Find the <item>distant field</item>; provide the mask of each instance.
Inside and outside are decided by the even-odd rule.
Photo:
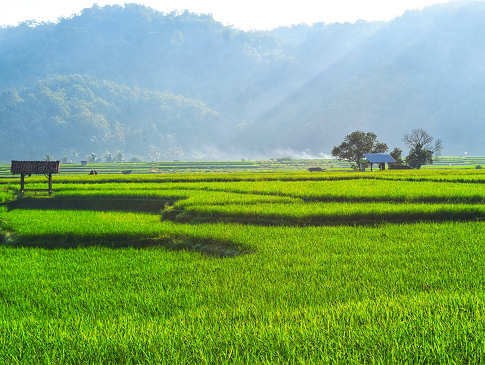
[[[446,169],[363,173],[348,171],[313,173],[303,171],[258,173],[235,170],[231,174],[216,170],[211,173],[117,174],[54,176],[54,196],[28,191],[22,199],[17,199],[18,182],[3,178],[0,185],[0,238],[0,363],[221,363],[225,362],[268,363],[482,363],[485,356],[485,170]],[[29,178],[28,189],[45,188],[45,176]]]
[[[344,171],[351,170],[351,164],[344,161],[339,161],[332,159],[314,159],[310,160],[306,159],[278,159],[280,160],[260,161],[204,162],[184,162],[180,161],[166,162],[134,162],[112,163],[88,163],[85,167],[78,163],[69,163],[61,164],[61,175],[87,175],[93,169],[97,170],[99,174],[149,174],[172,173],[229,172],[300,171],[306,170],[310,167],[320,167],[328,171]],[[485,168],[485,156],[441,156],[436,158],[433,165],[423,166],[423,169],[453,169],[462,168],[466,169],[475,168],[479,165]],[[5,161],[2,165],[0,162],[0,177],[10,177],[10,164]]]
[[[226,172],[249,171],[278,171],[305,170],[311,167],[321,167],[328,170],[346,170],[351,168],[350,163],[334,160],[299,160],[265,161],[214,162],[153,162],[99,163],[89,163],[84,167],[80,163],[72,164],[61,164],[61,175],[89,174],[92,169],[96,170],[101,174],[118,174],[122,173],[141,174],[176,173],[185,172]],[[0,176],[10,176],[10,164],[6,163],[0,166]]]
[[[485,169],[485,156],[440,156],[435,158],[432,165],[424,166],[424,168],[475,168],[476,166],[480,166]]]

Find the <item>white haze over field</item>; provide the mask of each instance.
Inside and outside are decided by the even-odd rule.
[[[217,21],[245,30],[270,29],[282,26],[305,23],[310,24],[320,22],[328,23],[345,22],[354,22],[360,19],[370,21],[389,20],[398,16],[407,10],[421,9],[428,6],[458,1],[446,0],[346,0],[304,0],[287,2],[276,0],[182,0],[135,0],[129,1],[113,0],[0,0],[0,25],[15,25],[26,20],[45,21],[54,21],[60,17],[68,17],[96,4],[100,6],[130,3],[142,4],[163,12],[167,12],[188,10],[195,13],[212,14]]]
[[[175,157],[181,161],[185,160],[192,161],[237,161],[241,160],[250,161],[260,161],[283,158],[302,159],[333,159],[334,157],[326,153],[313,153],[309,151],[303,151],[291,149],[277,149],[263,153],[254,151],[247,151],[246,153],[236,152],[229,152],[226,150],[222,150],[213,146],[201,146],[200,150],[196,152],[189,152]]]

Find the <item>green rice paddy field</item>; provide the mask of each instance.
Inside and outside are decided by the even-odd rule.
[[[54,195],[28,191],[22,199],[17,198],[17,180],[0,179],[0,217],[1,227],[0,264],[0,363],[399,363],[485,363],[485,171],[457,169],[363,173],[347,172],[308,173],[304,172],[54,176]],[[46,188],[45,177],[28,178],[28,189]]]
[[[194,162],[184,161],[144,162],[130,162],[110,163],[106,162],[66,163],[61,163],[60,175],[87,175],[92,170],[98,171],[101,175],[114,174],[161,174],[186,173],[203,173],[250,172],[299,171],[306,170],[311,167],[319,167],[328,171],[352,171],[352,163],[333,159],[301,159],[281,158],[272,160],[256,161],[198,161]],[[423,166],[423,169],[462,169],[485,168],[485,156],[440,156],[435,158],[432,165]],[[0,162],[0,178],[10,177],[10,162]]]

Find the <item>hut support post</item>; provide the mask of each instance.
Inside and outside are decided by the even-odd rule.
[[[20,185],[20,192],[22,196],[24,192],[24,176],[26,176],[22,173],[21,172]]]
[[[371,163],[371,171],[373,171],[373,163]]]
[[[53,194],[52,193],[52,175],[50,172],[48,177],[49,179],[48,183],[49,187],[48,186],[49,195]]]

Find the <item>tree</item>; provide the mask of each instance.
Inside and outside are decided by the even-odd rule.
[[[75,162],[73,161],[79,157],[79,153],[75,151],[74,150],[71,154],[71,162]]]
[[[112,159],[113,162],[122,162],[124,160],[123,153],[122,155],[121,151],[117,151],[114,155]]]
[[[406,162],[409,167],[415,168],[419,169],[422,165],[426,164],[430,164],[433,162],[432,157],[432,151],[425,149],[412,149],[409,154],[406,158]]]
[[[397,148],[394,148],[392,152],[390,152],[391,157],[393,157],[395,161],[396,159],[396,164],[401,165],[402,165],[403,161],[402,156],[402,150],[396,147]]]
[[[92,152],[93,153],[89,154],[88,159],[89,162],[96,162],[97,158],[96,153]]]
[[[410,149],[409,154],[406,158],[406,162],[410,167],[419,169],[422,165],[433,162],[433,154],[439,154],[442,149],[442,142],[438,137],[433,145],[434,138],[421,128],[412,130],[411,133],[404,136],[403,140]]]
[[[113,157],[111,153],[110,152],[106,152],[104,156],[104,158],[105,162],[109,163],[113,162]]]
[[[384,143],[378,142],[376,134],[369,132],[355,131],[346,136],[343,142],[339,146],[335,146],[332,151],[332,155],[336,157],[340,160],[346,160],[355,163],[360,170],[362,161],[364,154],[371,153],[382,153],[388,151],[388,146]]]

